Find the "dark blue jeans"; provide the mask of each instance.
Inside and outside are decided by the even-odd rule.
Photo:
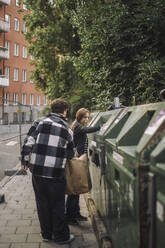
[[[79,216],[80,214],[79,199],[79,195],[68,195],[66,203],[66,216],[69,218],[75,218]]]
[[[66,181],[65,176],[61,176],[58,178],[53,179],[41,177],[33,175],[32,177],[32,181],[35,194],[37,209],[41,228],[42,236],[49,239],[50,238],[54,235],[54,240],[57,241],[65,240],[69,239],[70,234],[68,225],[67,224],[65,216],[65,197]]]

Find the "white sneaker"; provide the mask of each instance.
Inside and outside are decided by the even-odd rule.
[[[75,238],[76,237],[72,234],[71,233],[69,239],[63,241],[59,241],[55,242],[57,241],[54,242],[61,245],[71,243]]]
[[[43,238],[42,233],[40,233],[41,238],[42,236],[42,241],[47,242],[49,242],[53,240],[51,239]]]

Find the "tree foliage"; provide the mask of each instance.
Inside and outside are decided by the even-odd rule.
[[[164,0],[111,0],[107,1],[95,0],[59,0],[55,1],[41,0],[26,0],[27,7],[30,11],[24,18],[28,28],[28,32],[26,38],[30,45],[29,52],[34,55],[34,61],[35,69],[33,76],[37,86],[43,89],[50,99],[57,97],[65,97],[76,109],[80,107],[106,108],[115,96],[119,96],[124,105],[131,105],[134,96],[137,104],[149,102],[154,102],[159,100],[159,91],[164,87],[165,69],[165,9]]]

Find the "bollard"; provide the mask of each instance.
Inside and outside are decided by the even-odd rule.
[[[0,203],[4,203],[5,201],[5,195],[4,194],[0,194]]]

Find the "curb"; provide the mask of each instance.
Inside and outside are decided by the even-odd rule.
[[[84,198],[86,202],[89,213],[91,218],[92,224],[94,231],[95,234],[98,242],[99,248],[113,248],[111,240],[108,234],[107,233],[105,226],[97,210],[93,200],[92,199],[90,193],[86,193],[85,195],[84,193]]]
[[[21,168],[21,166],[20,161],[13,169],[9,170],[6,170],[6,172],[8,171],[8,173],[3,173],[6,175],[0,180],[0,195],[2,198],[3,200],[3,188],[12,178],[18,174],[19,175],[27,175],[27,173],[22,171]],[[2,202],[2,201],[0,202],[1,204]]]

